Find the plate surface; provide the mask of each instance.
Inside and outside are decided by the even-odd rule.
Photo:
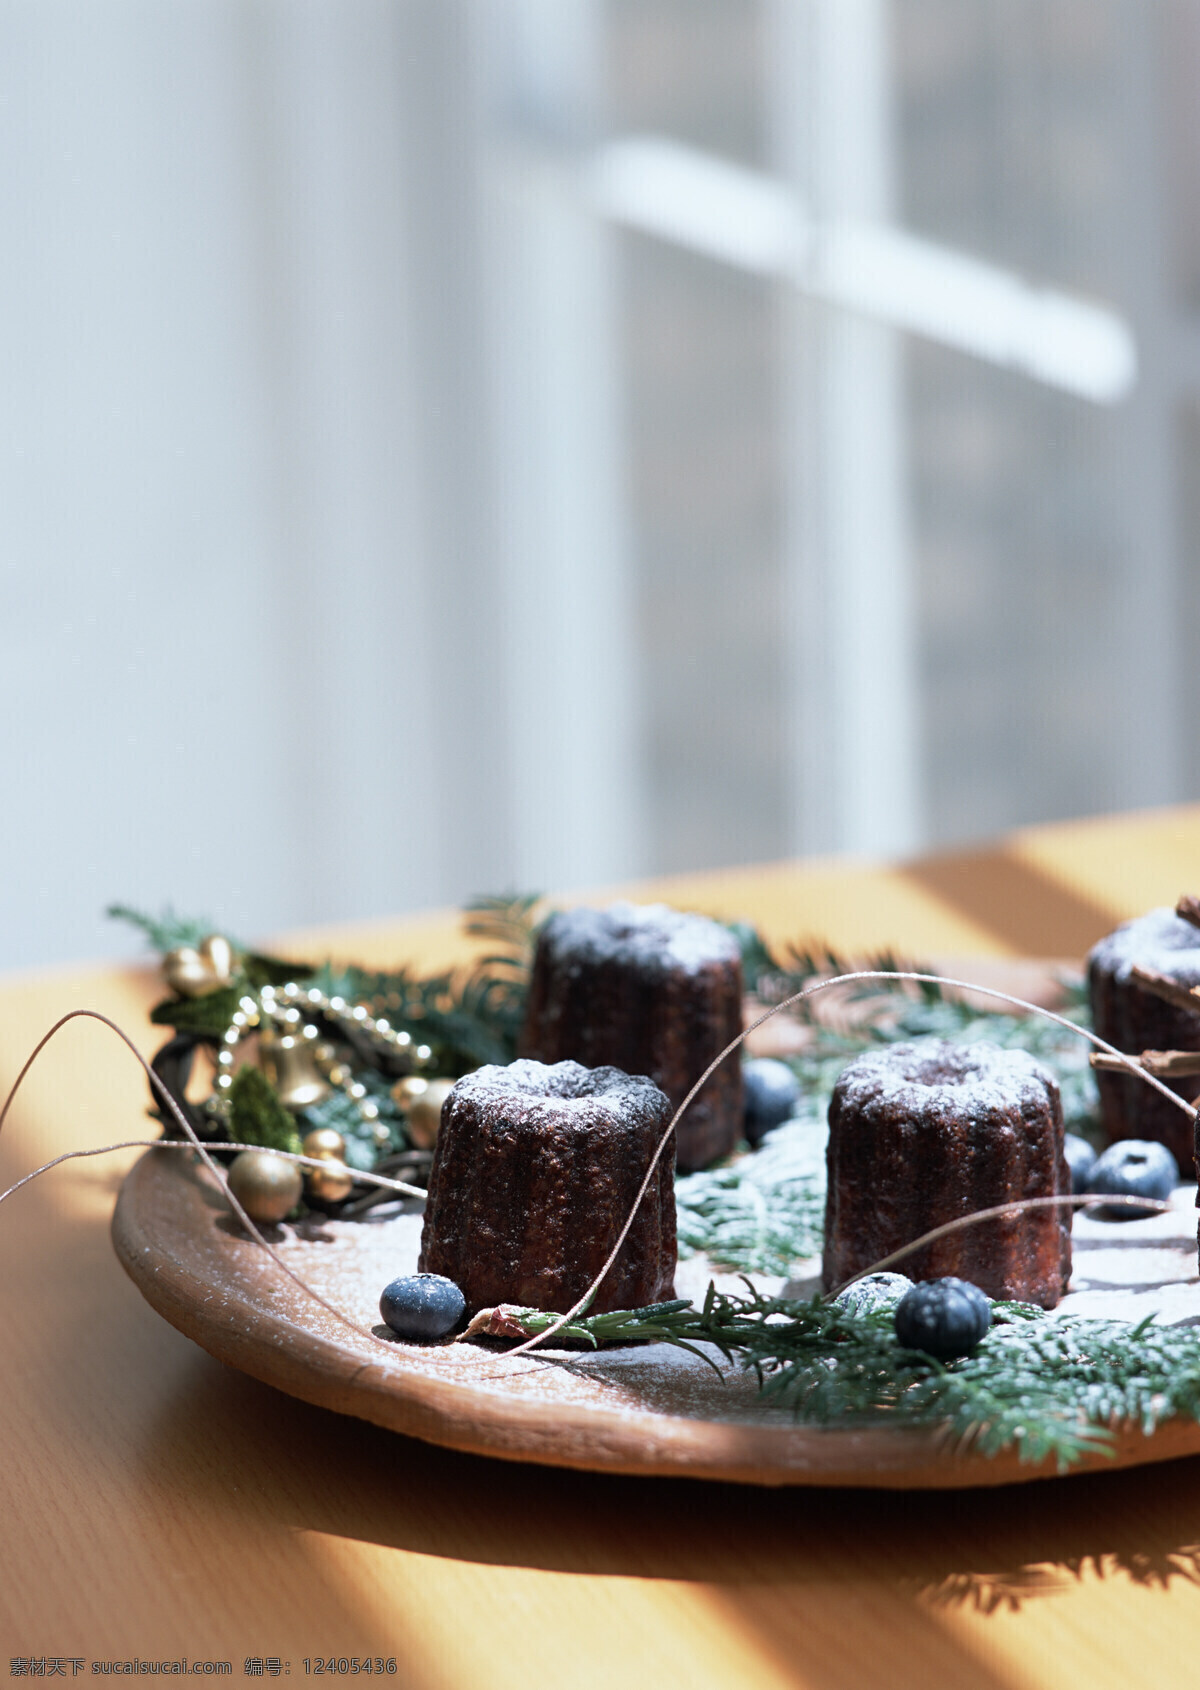
[[[434,1443],[501,1458],[620,1473],[730,1480],[755,1484],[948,1488],[1007,1484],[1055,1475],[1055,1465],[1021,1465],[1012,1453],[989,1458],[956,1452],[933,1430],[826,1430],[798,1427],[786,1409],[761,1403],[753,1379],[735,1372],[720,1378],[703,1361],[663,1344],[592,1353],[545,1351],[511,1360],[498,1351],[467,1344],[428,1348],[357,1337],[293,1284],[231,1219],[211,1175],[184,1153],[149,1151],[126,1178],[113,1219],[113,1242],[124,1267],[155,1309],[214,1356],[290,1394]],[[1081,1313],[1200,1321],[1200,1286],[1196,1274],[1194,1187],[1180,1187],[1173,1214],[1117,1226],[1076,1218],[1074,1294],[1061,1305]],[[312,1222],[276,1229],[280,1252],[289,1265],[364,1328],[378,1327],[378,1295],[390,1278],[415,1270],[421,1219],[412,1206],[356,1222]],[[1173,1420],[1148,1439],[1135,1429],[1120,1435],[1114,1460],[1086,1461],[1071,1472],[1139,1464],[1200,1452],[1200,1425]],[[704,1264],[682,1264],[680,1294],[690,1294]]]

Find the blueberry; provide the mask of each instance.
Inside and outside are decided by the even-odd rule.
[[[913,1282],[902,1274],[884,1272],[866,1276],[850,1286],[834,1300],[837,1306],[854,1316],[865,1315],[892,1308],[912,1287]]]
[[[1109,1195],[1139,1196],[1164,1201],[1168,1199],[1179,1179],[1178,1168],[1173,1156],[1165,1146],[1156,1142],[1131,1139],[1113,1144],[1098,1157],[1086,1182],[1085,1191]],[[1154,1214],[1154,1210],[1112,1205],[1088,1211],[1104,1219],[1123,1220],[1144,1218]]]
[[[384,1289],[380,1301],[380,1311],[385,1322],[399,1337],[407,1339],[435,1339],[447,1335],[459,1321],[465,1311],[465,1300],[462,1291],[452,1280],[437,1274],[419,1273],[395,1279]]]
[[[1067,1133],[1064,1140],[1066,1158],[1071,1174],[1072,1192],[1077,1195],[1087,1189],[1087,1181],[1097,1160],[1097,1152],[1087,1140],[1079,1136]]]
[[[771,1058],[752,1058],[743,1063],[744,1135],[751,1145],[757,1145],[767,1133],[791,1117],[800,1095],[799,1083],[791,1069],[784,1062]]]
[[[945,1360],[965,1355],[984,1337],[992,1322],[989,1300],[978,1287],[953,1276],[916,1284],[904,1295],[895,1310],[895,1330],[898,1341],[905,1347],[923,1351],[936,1358]]]

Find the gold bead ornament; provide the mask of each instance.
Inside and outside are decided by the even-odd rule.
[[[281,1222],[300,1200],[304,1183],[298,1165],[267,1150],[248,1150],[239,1153],[230,1166],[228,1177],[231,1190],[252,1220],[266,1224]]]
[[[307,1195],[320,1202],[337,1203],[349,1196],[354,1182],[354,1174],[342,1161],[327,1159],[320,1168],[310,1168],[306,1170]]]
[[[315,1128],[308,1132],[302,1140],[302,1150],[306,1156],[323,1158],[339,1161],[344,1159],[346,1147],[344,1137],[333,1128]]]
[[[353,1172],[344,1164],[345,1142],[341,1134],[330,1128],[316,1128],[306,1134],[301,1144],[304,1155],[321,1158],[324,1165],[320,1168],[306,1168],[305,1181],[308,1195],[318,1201],[331,1203],[340,1202],[350,1194],[354,1180]]]
[[[391,1095],[396,1106],[406,1113],[414,1100],[422,1095],[428,1088],[429,1080],[419,1075],[407,1075],[396,1081],[391,1090]]]
[[[405,1076],[392,1089],[393,1100],[406,1113],[409,1136],[417,1149],[432,1149],[437,1139],[442,1108],[455,1083],[453,1079],[446,1078],[426,1080],[419,1076]]]

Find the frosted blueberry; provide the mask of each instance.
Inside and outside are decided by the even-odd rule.
[[[744,1134],[751,1146],[756,1146],[766,1134],[790,1118],[800,1095],[799,1084],[792,1070],[782,1061],[772,1058],[750,1058],[743,1063]]]
[[[1098,1157],[1085,1184],[1085,1191],[1106,1195],[1140,1196],[1163,1202],[1169,1198],[1179,1178],[1177,1165],[1171,1152],[1158,1142],[1129,1139],[1113,1144]],[[1112,1220],[1142,1219],[1154,1214],[1155,1210],[1112,1204],[1089,1211],[1093,1215]]]
[[[895,1313],[895,1330],[898,1341],[907,1348],[921,1350],[938,1359],[947,1360],[966,1355],[986,1334],[992,1322],[989,1298],[977,1287],[953,1276],[915,1284],[898,1303]]]
[[[402,1339],[436,1339],[447,1335],[459,1321],[465,1311],[465,1299],[458,1285],[444,1276],[428,1273],[420,1273],[395,1279],[384,1289],[380,1301],[380,1311],[386,1324]]]
[[[1064,1138],[1064,1146],[1066,1158],[1071,1175],[1073,1194],[1080,1194],[1087,1189],[1087,1181],[1097,1160],[1097,1152],[1087,1140],[1077,1135],[1067,1133]]]
[[[912,1287],[913,1282],[903,1274],[883,1272],[869,1275],[855,1282],[834,1299],[836,1305],[852,1315],[859,1316],[893,1308]]]

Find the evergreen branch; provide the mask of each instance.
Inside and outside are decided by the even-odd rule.
[[[677,1235],[684,1253],[703,1253],[714,1265],[786,1276],[794,1261],[821,1251],[826,1187],[823,1134],[815,1117],[808,1117],[771,1132],[758,1152],[727,1166],[676,1177]]]
[[[231,1105],[230,1128],[233,1141],[296,1153],[300,1153],[300,1141],[294,1119],[261,1069],[249,1064],[238,1070],[229,1092]]]
[[[501,945],[516,960],[523,960],[527,966],[531,957],[538,926],[533,913],[540,901],[542,894],[485,895],[473,898],[464,905],[463,918],[464,931],[468,936],[490,939]]]
[[[253,951],[243,953],[239,959],[249,987],[259,991],[263,986],[281,987],[287,984],[310,980],[315,971],[312,963],[291,961]]]
[[[859,1315],[818,1298],[808,1302],[762,1296],[748,1282],[745,1296],[717,1292],[711,1284],[702,1310],[679,1301],[585,1318],[562,1330],[565,1337],[591,1345],[642,1340],[669,1343],[711,1359],[699,1345],[712,1345],[740,1369],[756,1373],[764,1399],[785,1401],[803,1424],[836,1429],[871,1426],[941,1429],[958,1445],[989,1457],[1013,1448],[1022,1462],[1055,1461],[1062,1472],[1083,1458],[1113,1453],[1115,1431],[1133,1425],[1147,1435],[1173,1416],[1200,1421],[1200,1334],[1195,1329],[1047,1315],[1027,1304],[995,1303],[992,1329],[970,1355],[945,1364],[897,1343],[890,1310]],[[505,1308],[514,1336],[537,1337],[555,1321],[554,1314]]]
[[[178,914],[170,904],[166,905],[157,917],[127,905],[115,903],[107,907],[105,913],[110,918],[124,921],[141,931],[153,948],[162,954],[183,946],[195,946],[215,930],[211,923],[202,919],[184,917]]]
[[[242,979],[229,986],[195,998],[173,997],[162,1001],[151,1010],[149,1018],[153,1024],[173,1027],[178,1032],[189,1032],[218,1041],[230,1024],[249,983]]]

